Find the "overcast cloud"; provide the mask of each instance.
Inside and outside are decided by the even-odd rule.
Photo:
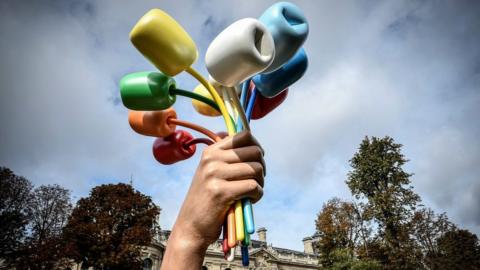
[[[364,136],[390,136],[404,145],[403,152],[411,160],[406,169],[414,173],[413,184],[425,204],[439,212],[446,211],[453,222],[480,234],[480,143],[480,123],[480,3],[473,1],[293,1],[304,10],[310,23],[310,35],[305,45],[310,61],[310,67],[304,78],[293,86],[286,102],[269,116],[252,124],[253,131],[265,148],[268,171],[264,198],[255,207],[256,225],[267,227],[269,241],[278,246],[302,250],[301,238],[314,233],[314,218],[324,202],[334,196],[351,198],[345,182],[349,161]],[[152,138],[142,137],[129,129],[126,110],[119,101],[118,80],[127,73],[154,69],[129,42],[128,33],[137,20],[148,10],[156,7],[164,9],[181,23],[196,41],[201,57],[194,66],[206,74],[202,59],[210,41],[224,28],[239,18],[257,17],[275,1],[62,1],[0,1],[0,121],[0,165],[9,167],[37,184],[58,183],[72,190],[76,198],[86,195],[94,185],[132,180],[136,188],[152,197],[162,208],[161,226],[168,229],[172,226],[200,155],[174,166],[161,166],[151,156]],[[203,123],[214,130],[223,130],[221,118],[207,119],[194,113],[188,101],[180,98],[175,106],[181,118]],[[192,89],[197,83],[185,74],[175,79],[183,88]]]

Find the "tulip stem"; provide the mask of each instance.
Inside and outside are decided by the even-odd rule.
[[[207,138],[197,138],[190,140],[185,143],[185,147],[189,148],[192,144],[193,145],[201,143],[208,145],[212,145],[214,142],[211,140]]]
[[[217,92],[211,84],[199,73],[194,69],[190,67],[184,70],[190,74],[202,84],[210,93],[214,100],[217,104],[224,119],[229,135],[231,135],[235,134],[235,129],[234,124],[231,119],[225,107],[225,105],[223,101]]]
[[[211,138],[212,140],[217,141],[221,140],[221,138],[216,134],[208,129],[193,123],[181,120],[172,117],[167,119],[167,124],[172,124],[189,128],[205,135]]]
[[[178,95],[191,98],[197,100],[206,104],[220,112],[220,110],[218,106],[213,100],[203,96],[191,91],[173,88],[172,89],[171,87],[170,92],[172,95]]]
[[[241,98],[240,97],[241,104],[245,111],[246,111],[247,101],[248,91],[251,79],[247,79],[242,85]]]
[[[231,98],[232,104],[236,109],[238,114],[239,122],[238,120],[237,132],[244,130],[250,131],[250,128],[249,123],[245,114],[245,110],[243,108],[236,92],[231,88],[227,90],[229,94],[230,99]]]
[[[251,91],[251,96],[250,96],[246,112],[246,115],[249,122],[251,119],[252,114],[258,90],[255,88],[254,87],[252,93]]]

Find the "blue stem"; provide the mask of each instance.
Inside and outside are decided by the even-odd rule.
[[[249,261],[248,246],[242,245],[241,247],[242,263],[243,266],[247,266],[249,265]]]
[[[248,104],[246,112],[246,116],[249,123],[250,122],[252,113],[258,90],[255,88],[254,88],[251,94]]]

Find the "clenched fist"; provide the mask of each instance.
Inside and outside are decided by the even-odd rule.
[[[243,132],[233,136],[229,136],[205,149],[194,177],[172,231],[162,265],[162,269],[200,269],[207,246],[219,238],[224,219],[229,207],[237,200],[244,198],[250,198],[253,203],[257,202],[263,195],[263,190],[265,171],[264,152],[255,138],[248,132]]]

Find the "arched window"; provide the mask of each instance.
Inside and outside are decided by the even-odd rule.
[[[147,258],[143,260],[143,268],[141,269],[146,270],[152,270],[153,263],[151,259],[149,258]]]
[[[208,270],[208,267],[206,266],[202,266],[202,270]]]

